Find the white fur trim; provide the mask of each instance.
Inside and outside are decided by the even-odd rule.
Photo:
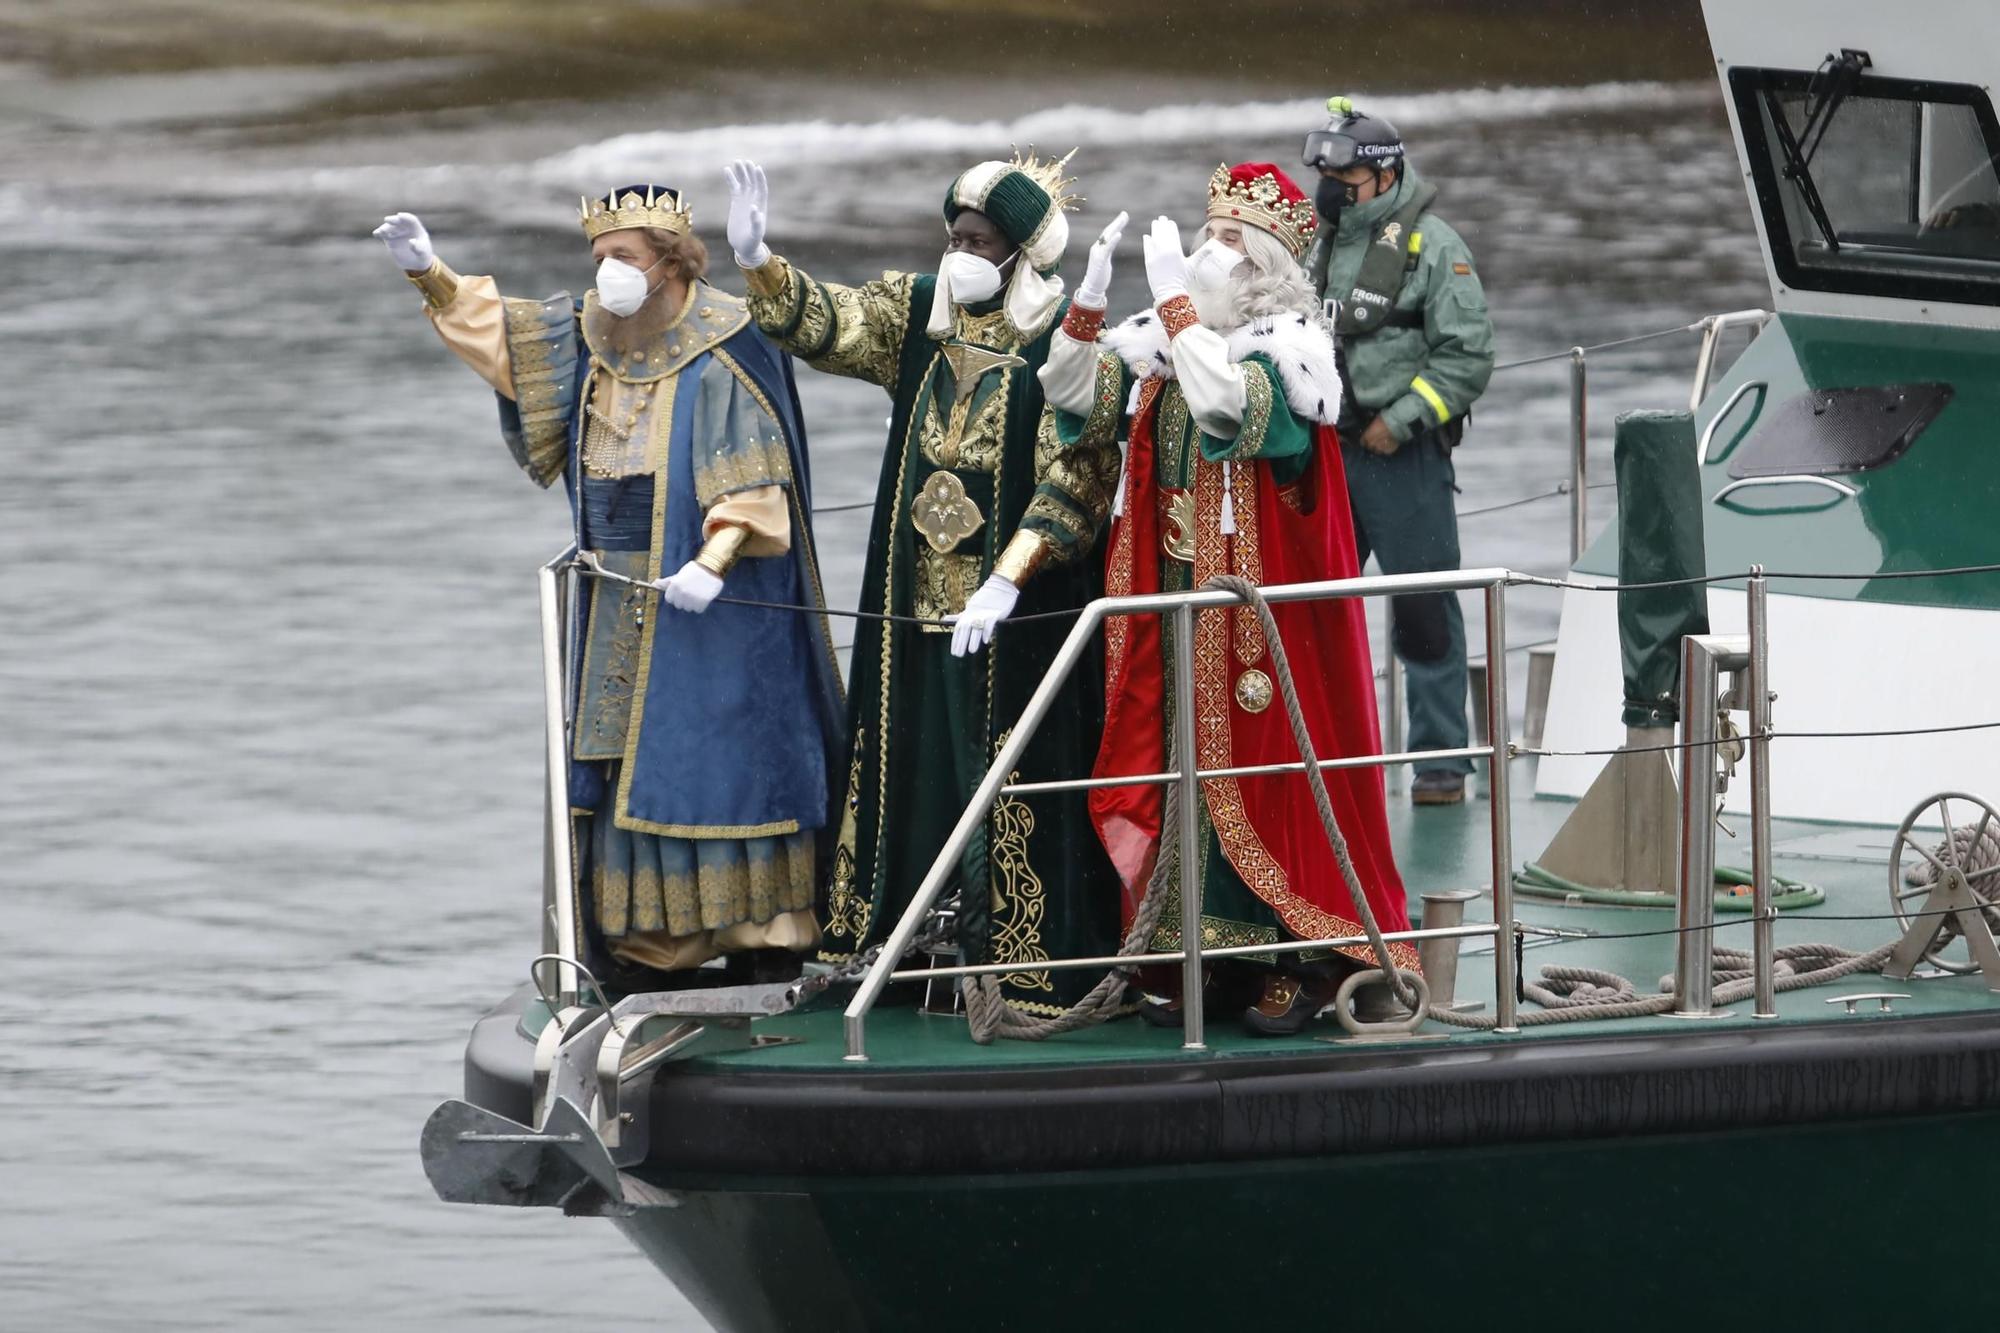
[[[1337,421],[1343,390],[1331,334],[1323,323],[1302,313],[1260,317],[1230,333],[1228,340],[1230,360],[1238,363],[1254,353],[1266,355],[1278,369],[1287,402],[1298,415],[1328,426]]]
[[[1342,396],[1342,384],[1335,357],[1332,336],[1322,321],[1300,314],[1260,317],[1233,331],[1227,338],[1229,361],[1239,363],[1253,354],[1263,354],[1276,365],[1287,402],[1296,414],[1322,424],[1335,424]],[[1107,349],[1118,355],[1137,378],[1174,377],[1171,349],[1156,312],[1147,309],[1103,332],[1100,341]]]
[[[1142,379],[1158,376],[1173,378],[1175,373],[1164,328],[1156,312],[1149,309],[1135,314],[1100,334],[1100,343],[1123,360],[1135,378]]]

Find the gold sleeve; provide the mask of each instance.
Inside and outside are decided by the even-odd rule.
[[[862,379],[888,389],[895,385],[902,344],[908,328],[914,276],[893,271],[857,288],[821,283],[776,255],[755,270],[746,270],[749,309],[757,325],[783,349],[825,372]]]
[[[743,545],[734,553],[741,557],[752,558],[784,555],[790,550],[791,528],[790,508],[787,488],[773,484],[732,491],[719,499],[705,512],[703,530],[704,538],[715,538],[720,529],[732,527],[744,533]]]
[[[497,391],[511,400],[516,397],[507,338],[506,308],[493,278],[485,276],[459,277],[438,263],[424,275],[412,278],[426,294],[426,314],[446,346]],[[441,294],[445,303],[436,304]]]
[[[1121,458],[1116,429],[1118,419],[1115,411],[1109,415],[1109,426],[1088,430],[1073,442],[1065,442],[1059,434],[1056,411],[1045,408],[1037,431],[1034,458],[1037,487],[1024,511],[1016,541],[1029,532],[1043,539],[1051,548],[1025,570],[1030,574],[1044,562],[1065,563],[1084,557],[1092,548],[1109,515],[1120,472]]]

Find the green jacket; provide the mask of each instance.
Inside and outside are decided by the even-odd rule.
[[[1446,222],[1427,210],[1406,242],[1420,256],[1415,270],[1406,274],[1396,304],[1397,310],[1423,313],[1423,328],[1388,327],[1344,339],[1346,372],[1353,399],[1365,411],[1381,414],[1398,443],[1419,431],[1462,416],[1483,392],[1494,368],[1493,332],[1484,294],[1464,241]],[[1407,164],[1390,194],[1344,210],[1330,242],[1333,246],[1319,296],[1345,297],[1356,281],[1368,246],[1420,180]],[[1324,236],[1314,248],[1330,243]],[[1309,255],[1307,273],[1315,267]]]

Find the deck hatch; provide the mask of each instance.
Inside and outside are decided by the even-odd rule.
[[[1736,452],[1727,471],[1735,478],[1800,474],[1823,475],[1867,471],[1885,466],[1905,454],[1954,396],[1953,386],[1942,382],[1815,389],[1788,399]]]

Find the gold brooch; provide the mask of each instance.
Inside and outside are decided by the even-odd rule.
[[[983,515],[967,493],[963,480],[951,471],[937,471],[931,475],[914,501],[912,509],[912,523],[938,553],[948,552],[983,525]]]
[[[1259,670],[1252,669],[1244,672],[1237,678],[1234,689],[1236,702],[1247,712],[1254,714],[1260,713],[1269,707],[1274,697],[1273,683],[1267,675]]]
[[[1175,561],[1192,564],[1196,555],[1196,516],[1195,501],[1191,491],[1182,490],[1168,493],[1166,509],[1166,526],[1161,535],[1163,553]]]

